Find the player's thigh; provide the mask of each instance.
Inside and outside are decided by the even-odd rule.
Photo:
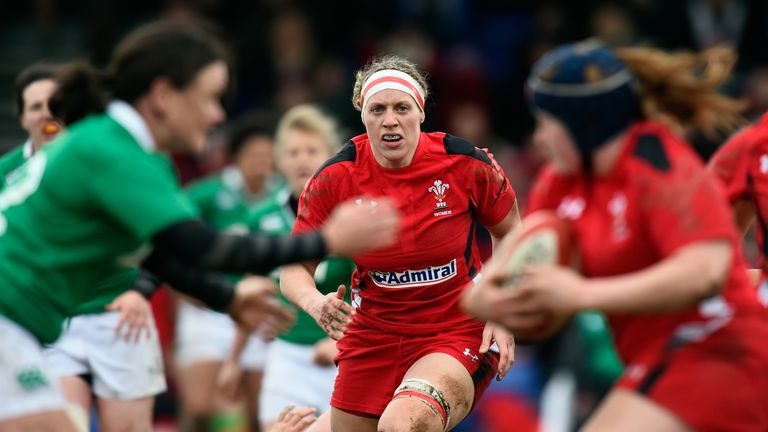
[[[316,421],[309,426],[304,432],[332,432],[331,421],[331,411],[329,410],[319,416]],[[267,431],[270,429],[264,429]]]
[[[263,372],[259,371],[247,371],[243,376],[243,384],[245,392],[245,402],[248,415],[254,418],[258,418],[259,404],[259,398],[261,393],[263,376]]]
[[[65,398],[69,403],[74,404],[82,408],[83,412],[89,413],[91,409],[92,391],[91,387],[87,381],[83,377],[77,376],[62,376],[59,381]]]
[[[215,386],[217,377],[221,367],[221,363],[217,361],[210,361],[181,366],[176,368],[176,381],[180,397],[186,413],[194,415],[205,415],[213,413],[215,409]]]
[[[0,432],[86,432],[86,429],[78,429],[74,424],[68,413],[63,410],[54,411],[34,414],[6,420],[0,420]]]
[[[378,419],[369,417],[361,416],[346,412],[332,407],[330,413],[331,428],[335,432],[376,432],[377,430]]]
[[[678,418],[674,414],[645,397],[629,390],[615,389],[609,393],[595,412],[581,430],[583,432],[610,432],[614,431],[631,432],[644,432],[648,431],[661,432],[692,432],[689,428]]]
[[[475,390],[472,378],[462,363],[450,355],[442,353],[433,353],[425,356],[415,362],[405,374],[403,381],[414,380],[422,383],[426,382],[442,395],[448,407],[448,429],[452,428],[468,414],[471,408]],[[442,417],[435,409],[440,409],[439,402],[429,396],[425,398],[405,396],[393,399],[388,405],[381,417],[378,429],[386,431],[412,430],[440,431],[444,429]]]
[[[56,418],[64,417],[64,425],[71,426],[66,413],[68,405],[61,391],[57,376],[49,371],[49,366],[45,361],[39,342],[31,333],[16,323],[0,315],[0,431],[33,430],[36,424],[42,430],[55,425]]]
[[[130,400],[114,400],[99,398],[97,400],[97,405],[99,414],[100,432],[146,432],[152,430],[152,415],[154,403],[154,396]]]

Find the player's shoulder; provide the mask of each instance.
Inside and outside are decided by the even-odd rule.
[[[725,157],[729,158],[738,156],[743,157],[749,157],[754,152],[764,152],[768,150],[768,112],[757,121],[743,127],[730,136],[715,153],[712,159],[719,159]]]
[[[489,165],[493,164],[492,159],[487,151],[479,148],[466,139],[443,132],[432,132],[430,133],[422,133],[422,136],[430,149],[434,152],[441,153],[448,156],[457,156],[460,158],[465,158],[469,161],[478,162]]]
[[[627,156],[636,171],[663,176],[674,174],[683,168],[697,165],[703,167],[703,163],[701,159],[695,152],[690,144],[670,130],[667,126],[660,123],[648,121],[634,126],[628,135],[630,149]]]
[[[628,187],[638,190],[640,195],[649,194],[655,194],[659,196],[677,195],[690,193],[693,184],[715,182],[714,178],[707,170],[701,157],[696,153],[691,144],[664,125],[649,122],[649,124],[644,124],[630,132],[630,147],[626,153],[629,160],[622,167],[622,176]]]
[[[314,174],[313,179],[318,179],[319,177],[336,175],[342,173],[346,173],[348,169],[356,164],[361,153],[362,146],[366,144],[367,140],[367,135],[363,134],[355,137],[346,142],[338,152],[326,161]]]
[[[66,146],[68,153],[94,163],[107,165],[111,163],[131,164],[137,163],[147,155],[129,132],[117,122],[106,114],[92,115],[75,124],[63,133],[61,137],[56,139],[56,145]]]

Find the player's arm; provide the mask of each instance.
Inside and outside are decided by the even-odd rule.
[[[470,163],[465,164],[467,170],[465,174],[469,181],[469,194],[474,207],[476,216],[480,222],[491,234],[494,246],[509,232],[520,223],[520,218],[515,191],[501,168],[489,151],[475,148],[473,152],[473,157],[469,159]],[[466,144],[474,148],[471,144]]]
[[[318,290],[315,283],[313,275],[320,261],[311,261],[300,264],[290,265],[283,266],[280,270],[280,291],[289,301],[301,309],[306,311],[309,308],[309,304],[324,297]]]
[[[575,291],[576,297],[581,299],[578,310],[598,310],[608,313],[651,313],[675,311],[692,307],[701,301],[721,292],[727,280],[732,261],[733,248],[726,239],[697,242],[683,247],[672,255],[645,269],[627,275],[612,277],[583,279]]]
[[[755,217],[755,207],[750,197],[755,193],[749,181],[749,164],[752,158],[750,150],[756,144],[750,139],[749,128],[736,134],[720,147],[712,156],[707,164],[707,168],[719,181],[732,207],[735,222],[741,233],[745,234]]]
[[[286,298],[314,318],[320,327],[333,339],[339,341],[351,322],[354,310],[344,299],[346,292],[346,287],[341,284],[336,292],[324,295],[317,290],[314,279],[314,273],[317,267],[318,262],[311,262],[298,265],[285,266],[281,269],[280,278],[280,290]]]
[[[247,273],[266,274],[274,268],[282,264],[320,258],[328,253],[326,242],[321,232],[312,232],[296,237],[261,235],[263,234],[247,235],[216,231],[197,219],[176,224],[162,231],[153,238],[154,250],[148,261],[156,270],[163,272],[162,267],[171,265],[172,261],[185,264],[189,267],[201,267],[216,271],[232,273]]]
[[[321,230],[308,232],[294,236],[275,236],[260,234],[237,234],[217,231],[198,220],[187,220],[170,226],[153,237],[154,251],[147,261],[150,265],[149,269],[159,274],[174,272],[173,266],[182,265],[191,268],[200,268],[228,273],[243,273],[266,274],[276,267],[286,264],[323,259],[329,253],[341,256],[352,256],[362,251],[386,246],[394,241],[399,217],[390,201],[381,199],[375,209],[376,217],[372,217],[372,208],[349,202],[340,205],[332,214]]]
[[[494,248],[506,235],[517,227],[521,220],[520,218],[517,201],[515,200],[511,209],[502,221],[488,228],[489,231],[492,237]]]

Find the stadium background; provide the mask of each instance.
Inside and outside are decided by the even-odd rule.
[[[404,55],[429,72],[433,95],[428,105],[426,130],[447,130],[493,151],[518,192],[523,206],[530,180],[541,162],[528,141],[533,122],[524,96],[524,82],[531,64],[547,50],[563,42],[594,36],[613,46],[644,44],[670,49],[698,50],[723,42],[738,48],[739,64],[725,91],[749,100],[748,118],[754,118],[768,108],[768,2],[756,0],[493,1],[489,0],[330,0],[324,1],[254,0],[32,0],[24,2],[4,2],[0,23],[0,154],[22,143],[25,137],[17,122],[12,91],[14,77],[24,66],[39,60],[64,61],[83,57],[103,67],[116,40],[139,23],[162,17],[181,20],[206,19],[217,25],[234,50],[237,58],[233,90],[226,107],[231,118],[253,110],[278,114],[300,102],[317,102],[340,120],[346,137],[362,132],[359,115],[349,103],[355,70],[374,54],[393,53]],[[463,430],[504,431],[532,431],[544,417],[549,430],[570,430],[589,412],[618,369],[606,348],[599,320],[589,317],[568,329],[557,341],[521,350],[513,374],[491,391],[475,417],[467,421]],[[184,181],[220,168],[224,162],[221,150],[222,134],[212,134],[210,150],[197,159],[177,159]],[[160,399],[159,412],[173,424],[173,395]],[[700,140],[695,144],[705,158],[719,143]],[[552,376],[549,388],[543,385]]]

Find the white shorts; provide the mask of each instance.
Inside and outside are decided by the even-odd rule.
[[[314,346],[291,343],[278,339],[273,342],[269,349],[260,398],[259,416],[262,423],[276,421],[280,413],[286,405],[293,405],[299,407],[314,407],[318,409],[317,416],[330,409],[330,402],[337,371],[336,366],[322,366],[314,363]]]
[[[67,404],[61,392],[56,376],[49,371],[42,354],[40,344],[33,335],[16,323],[0,315],[0,421],[51,411],[66,410]]]
[[[112,400],[133,400],[156,395],[165,391],[166,387],[161,348],[156,327],[153,320],[150,326],[150,337],[143,332],[139,342],[128,341],[114,333],[120,317],[119,310],[97,314],[80,315],[69,320],[59,340],[43,352],[52,372],[59,376],[74,376],[89,374],[93,377],[93,393],[100,398]]]
[[[177,364],[182,367],[202,362],[222,362],[230,356],[236,333],[236,325],[228,315],[197,306],[185,301],[181,301],[177,310],[176,337],[176,349],[175,356]],[[264,367],[268,343],[256,336],[250,336],[240,358],[240,364],[243,369],[249,371],[261,371]]]

